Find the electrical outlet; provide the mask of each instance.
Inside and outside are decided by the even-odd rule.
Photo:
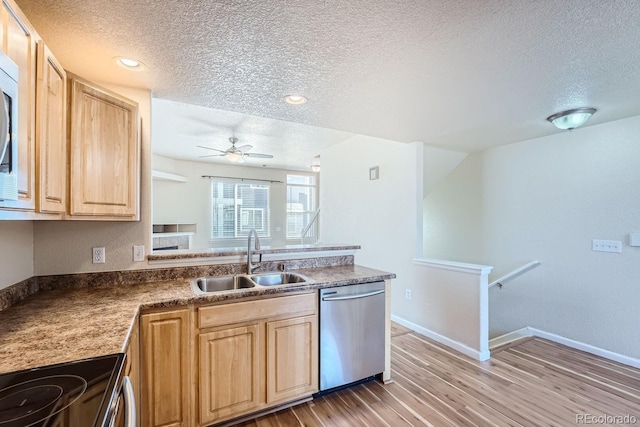
[[[145,261],[145,247],[144,245],[136,246],[138,245],[134,246],[133,247],[133,261],[136,262],[141,262]]]
[[[92,250],[92,263],[95,264],[105,263],[106,262],[105,257],[105,248],[103,247],[93,247]]]
[[[595,251],[608,252],[621,253],[621,249],[622,243],[621,241],[611,240],[598,240],[594,239],[592,242],[592,250]]]
[[[411,300],[412,298],[412,293],[411,289],[406,289],[405,293],[405,297],[407,300]]]

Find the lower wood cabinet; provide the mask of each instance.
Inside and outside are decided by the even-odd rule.
[[[260,328],[258,322],[243,326],[231,327],[207,333],[199,334],[199,361],[200,423],[205,424],[237,414],[244,413],[259,407],[261,403],[261,385]]]
[[[141,427],[207,426],[307,397],[318,391],[318,311],[317,290],[307,293],[188,307],[169,311],[147,313],[140,315]]]
[[[268,404],[290,400],[318,391],[318,320],[317,315],[300,317],[267,322],[267,379],[266,400]]]
[[[141,403],[140,386],[140,353],[139,330],[139,323],[136,319],[132,328],[126,351],[126,357],[123,375],[129,377],[133,387],[136,404],[136,420],[140,421],[140,407]],[[122,394],[120,397],[119,410],[115,425],[117,427],[125,427],[124,409],[124,400]]]
[[[190,351],[190,344],[189,309],[180,309],[166,312],[144,314],[140,316],[141,336],[141,382],[142,386],[141,401],[141,426],[190,427]]]
[[[196,378],[199,384],[199,425],[204,426],[252,413],[274,406],[304,398],[318,391],[318,347],[317,292],[198,307],[198,372]]]

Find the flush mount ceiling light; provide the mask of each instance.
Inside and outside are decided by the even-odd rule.
[[[579,127],[585,124],[589,119],[597,110],[594,108],[578,108],[560,112],[552,115],[547,118],[548,121],[555,125],[558,129],[565,130],[571,130]]]
[[[121,67],[128,70],[133,71],[142,71],[146,69],[146,66],[141,62],[137,60],[129,58],[123,57],[115,57],[114,59],[117,64]]]
[[[307,98],[305,96],[301,95],[297,95],[289,94],[291,95],[286,95],[284,98],[285,102],[292,105],[299,105],[303,104],[307,102]]]

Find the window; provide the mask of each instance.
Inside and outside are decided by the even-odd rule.
[[[270,186],[266,184],[238,183],[223,181],[212,181],[211,188],[212,211],[211,220],[211,239],[232,239],[246,237],[249,231],[253,228],[260,237],[269,237],[269,196]]]
[[[312,218],[316,210],[316,177],[303,175],[287,175],[287,206],[286,239],[293,239],[300,238],[303,230]]]

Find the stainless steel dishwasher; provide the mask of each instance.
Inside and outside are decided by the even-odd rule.
[[[385,282],[374,282],[370,283],[323,289],[320,292],[320,391],[331,389],[370,377],[384,371],[385,363],[384,359],[385,351],[384,345],[385,333]]]

